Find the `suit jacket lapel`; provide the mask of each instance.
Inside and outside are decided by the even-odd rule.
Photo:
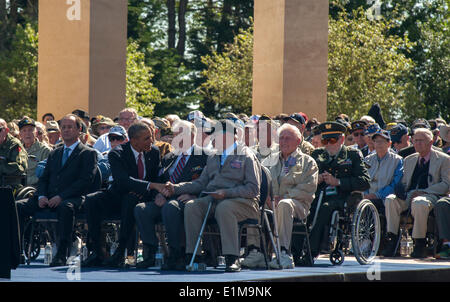
[[[133,151],[131,150],[131,146],[129,142],[128,143],[123,145],[124,151],[125,152],[131,168],[131,176],[135,178],[138,178],[138,171],[135,157]]]
[[[419,157],[418,154],[416,154],[408,161],[408,165],[405,165],[406,186],[407,189],[411,183],[411,179]]]
[[[436,179],[438,179],[438,175],[436,173],[438,170],[439,162],[439,158],[438,158],[433,150],[431,150],[430,160],[429,169],[429,176],[431,175],[431,179],[430,177],[428,177],[428,184],[430,187],[435,180]]]

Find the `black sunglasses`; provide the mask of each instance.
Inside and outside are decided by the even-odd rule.
[[[124,140],[124,137],[120,136],[113,135],[109,135],[109,140],[112,141],[120,141]]]

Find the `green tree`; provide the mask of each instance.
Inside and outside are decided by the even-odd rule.
[[[151,80],[153,76],[151,72],[151,68],[145,65],[145,55],[138,50],[138,44],[130,39],[127,48],[126,88],[126,105],[137,110],[139,115],[149,117],[153,116],[153,110],[155,103],[159,103],[163,101],[163,96],[159,90],[152,85]]]
[[[226,45],[222,53],[215,52],[202,58],[203,63],[208,67],[202,72],[207,81],[201,85],[200,91],[207,99],[211,100],[224,109],[233,111],[234,112],[251,114],[252,90],[253,43],[253,29],[249,28],[240,32],[234,39],[234,43]]]
[[[415,86],[415,79],[410,76],[414,66],[413,60],[407,58],[400,50],[408,51],[412,46],[407,37],[403,38],[385,35],[394,25],[384,20],[370,20],[366,17],[364,9],[361,7],[353,12],[352,19],[343,11],[339,15],[339,19],[329,19],[328,80],[327,98],[329,118],[333,118],[340,113],[346,113],[352,120],[366,114],[374,102],[378,102],[387,121],[400,117],[409,119],[423,112],[424,106],[419,103]]]
[[[11,43],[11,51],[0,53],[0,112],[0,116],[6,120],[11,120],[15,118],[21,118],[24,114],[36,119],[37,91],[37,71],[38,59],[37,61],[38,35],[35,30],[29,23],[24,26],[17,25],[14,37]]]

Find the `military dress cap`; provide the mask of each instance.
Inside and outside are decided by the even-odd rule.
[[[321,134],[322,134],[322,138],[336,138],[340,136],[345,133],[347,129],[346,128],[345,126],[337,122],[324,122],[317,126],[317,127]]]
[[[26,126],[30,126],[28,125],[35,127],[36,125],[35,126],[35,121],[32,119],[28,117],[25,117],[19,121],[18,124],[19,130]]]
[[[47,121],[46,126],[47,133],[48,132],[58,132],[60,131],[58,123],[55,121]]]
[[[355,121],[351,123],[351,132],[358,130],[365,130],[367,125],[367,122],[360,120],[356,121]]]
[[[390,135],[392,143],[399,143],[404,135],[408,134],[408,130],[406,126],[400,123],[398,124],[390,130]]]
[[[391,139],[389,132],[390,131],[382,130],[384,129],[380,129],[372,135],[372,140],[373,140],[377,137],[375,136],[380,136],[388,140],[389,142]]]

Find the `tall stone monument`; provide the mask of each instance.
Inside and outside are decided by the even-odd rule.
[[[99,114],[114,117],[125,105],[126,79],[127,14],[127,0],[39,0],[39,7],[38,90],[38,121],[44,113],[51,112],[58,119],[76,109],[82,109],[88,112],[92,116]]]
[[[265,113],[271,115],[282,113],[305,112],[310,118],[315,117],[322,121],[326,121],[326,108],[328,45],[328,15],[329,5],[328,0],[256,0],[255,5],[254,20],[255,24],[254,33],[253,92],[252,108],[253,114],[260,114]]]

